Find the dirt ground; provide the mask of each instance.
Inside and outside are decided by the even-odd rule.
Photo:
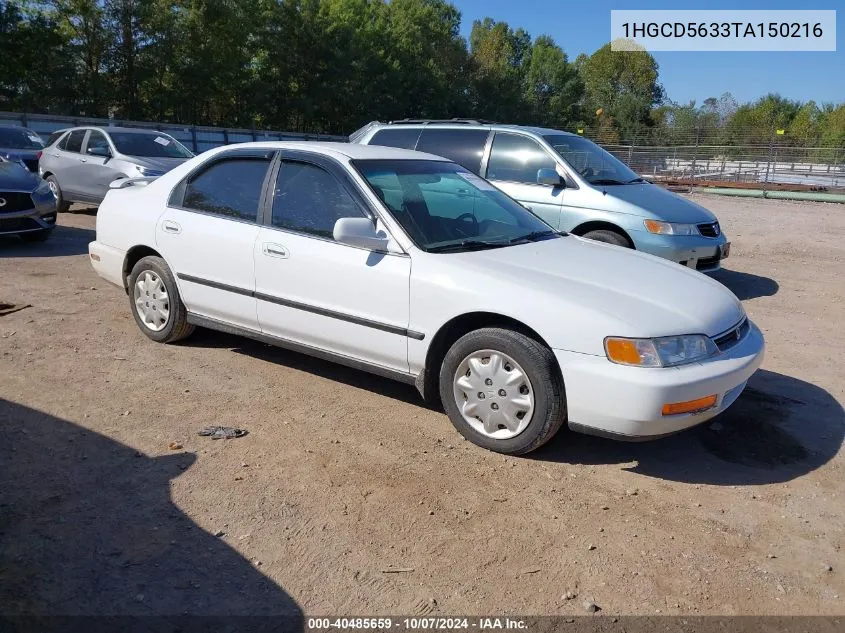
[[[726,269],[716,276],[738,295],[767,338],[767,358],[743,397],[715,422],[660,441],[632,445],[563,432],[544,449],[526,458],[502,457],[462,441],[442,412],[425,407],[413,388],[229,335],[200,331],[180,345],[152,344],[136,329],[125,294],[96,277],[87,260],[87,243],[94,238],[94,210],[63,214],[53,238],[42,246],[0,239],[0,301],[32,306],[0,317],[0,611],[60,614],[83,613],[504,614],[585,614],[584,600],[592,600],[607,614],[845,614],[845,483],[843,479],[845,376],[845,206],[698,196],[694,198],[716,212],[734,246]],[[246,428],[247,437],[215,442],[196,433],[210,423]]]

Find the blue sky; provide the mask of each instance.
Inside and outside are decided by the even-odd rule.
[[[487,17],[506,22],[513,28],[523,27],[534,37],[543,34],[551,35],[573,61],[582,52],[590,54],[610,40],[610,9],[753,9],[762,10],[837,9],[837,52],[661,52],[653,53],[660,66],[660,78],[670,99],[682,103],[694,100],[700,105],[704,99],[730,91],[739,102],[749,101],[773,91],[799,101],[845,102],[845,4],[844,0],[802,1],[709,0],[705,2],[653,0],[620,1],[615,0],[475,0],[451,0],[462,13],[462,34],[468,37],[474,19]]]

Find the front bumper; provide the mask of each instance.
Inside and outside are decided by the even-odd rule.
[[[699,236],[674,236],[653,234],[643,230],[629,232],[637,250],[664,258],[704,272],[712,272],[719,269],[721,260],[728,256],[723,250],[728,241],[723,233],[714,238]]]
[[[564,378],[570,427],[584,432],[633,439],[648,439],[670,434],[709,420],[730,406],[742,392],[748,379],[759,367],[763,359],[765,346],[762,334],[754,324],[750,324],[749,331],[741,341],[728,350],[703,362],[669,368],[645,368],[626,366],[612,363],[604,357],[554,350]],[[691,401],[711,395],[717,394],[716,407],[698,413],[664,416],[662,410],[664,404]]]
[[[33,207],[28,209],[13,211],[0,211],[0,235],[10,235],[47,230],[51,229],[55,226],[57,214],[56,200],[51,193],[41,194],[36,191],[29,194],[32,200]]]

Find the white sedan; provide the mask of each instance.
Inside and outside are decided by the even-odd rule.
[[[201,326],[235,333],[414,384],[426,400],[439,398],[453,424],[469,441],[501,453],[524,454],[544,444],[565,424],[580,431],[630,439],[662,436],[708,420],[733,403],[763,359],[764,339],[732,292],[705,275],[649,255],[559,233],[496,188],[455,163],[431,155],[385,147],[305,142],[228,145],[195,157],[156,180],[126,180],[114,182],[98,213],[96,240],[90,244],[90,259],[98,275],[128,291],[130,309],[141,331],[156,342],[175,342]]]

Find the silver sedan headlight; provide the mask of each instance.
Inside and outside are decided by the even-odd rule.
[[[718,349],[714,342],[709,337],[702,335],[682,335],[647,339],[638,339],[614,337],[606,337],[604,344],[607,358],[612,362],[619,364],[646,367],[669,367],[686,364],[706,359],[718,353]]]

